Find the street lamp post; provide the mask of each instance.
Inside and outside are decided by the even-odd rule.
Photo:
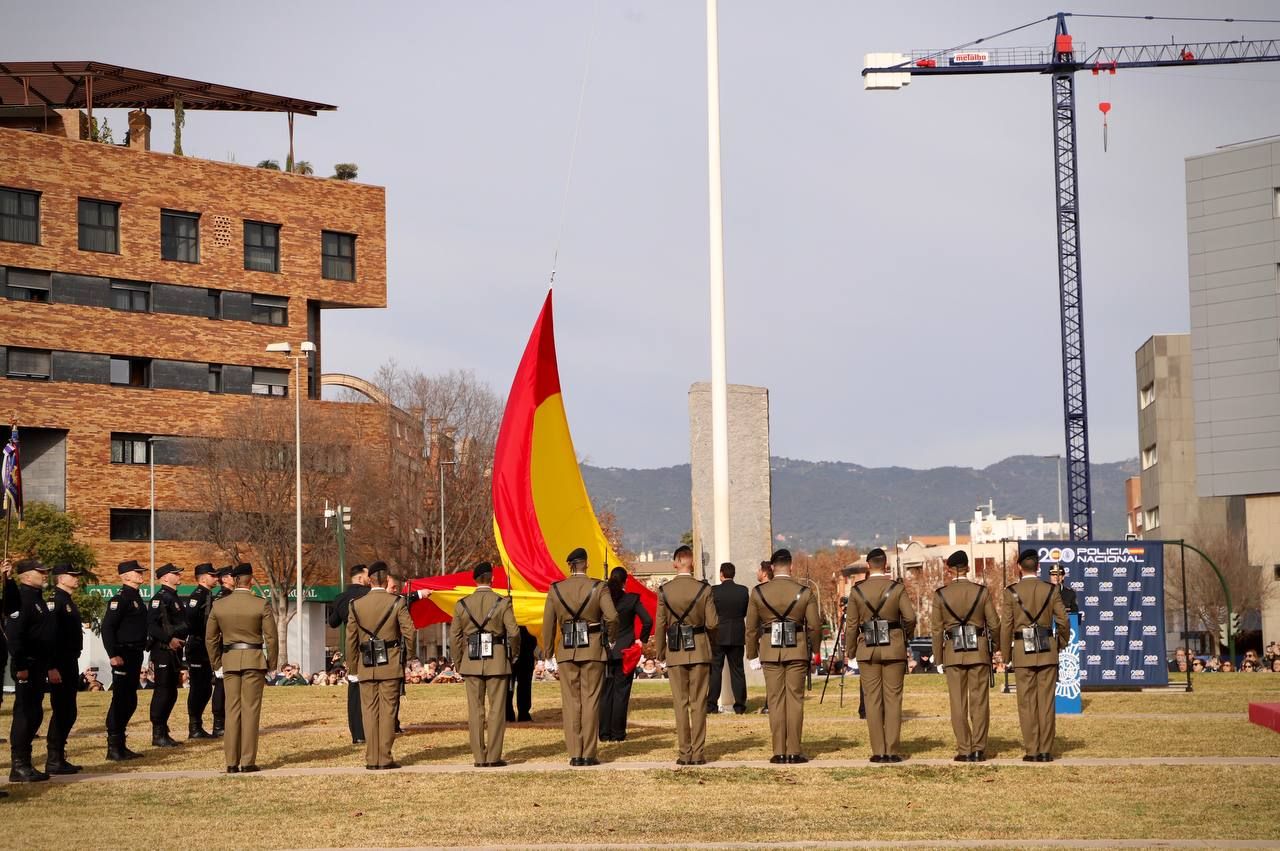
[[[154,453],[156,441],[166,439],[164,436],[153,436],[146,438],[147,448],[150,484],[150,498],[149,521],[150,525],[149,542],[149,563],[150,578],[149,587],[152,598],[155,594],[155,554],[156,530],[155,526],[156,514],[155,469]]]
[[[269,344],[265,350],[269,352],[280,353],[293,362],[293,371],[295,375],[295,543],[296,589],[295,615],[298,625],[299,653],[301,657],[303,638],[302,609],[303,597],[302,546],[302,485],[301,462],[300,405],[302,395],[301,374],[301,362],[317,349],[312,341],[304,341],[299,345],[299,354],[293,354],[291,344],[287,342]]]

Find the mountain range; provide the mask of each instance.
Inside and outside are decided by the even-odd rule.
[[[794,548],[811,551],[830,546],[833,539],[846,539],[865,548],[911,535],[947,534],[949,520],[957,521],[959,534],[966,534],[976,506],[992,500],[997,516],[1012,514],[1035,520],[1038,514],[1051,521],[1058,518],[1058,459],[1026,455],[1010,457],[984,468],[948,467],[920,470],[901,467],[867,467],[853,463],[771,458],[773,531]],[[614,512],[623,533],[624,546],[633,551],[673,549],[691,526],[691,469],[688,464],[654,469],[634,469],[581,466],[584,480],[597,510]],[[1122,537],[1126,529],[1125,479],[1140,473],[1136,458],[1093,465],[1091,479],[1095,538]]]

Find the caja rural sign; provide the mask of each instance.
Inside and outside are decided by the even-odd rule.
[[[1075,591],[1081,614],[1080,678],[1082,686],[1164,686],[1169,680],[1164,656],[1165,638],[1163,583],[1163,545],[1138,541],[1025,541],[1019,547],[1036,549],[1040,557],[1041,577],[1047,580],[1050,566],[1060,564],[1066,572],[1064,583]]]

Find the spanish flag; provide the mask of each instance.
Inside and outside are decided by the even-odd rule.
[[[607,580],[607,571],[622,564],[599,526],[579,469],[563,403],[554,337],[552,295],[549,291],[517,369],[507,401],[495,451],[493,478],[494,533],[503,564],[502,588],[514,594],[517,622],[532,628],[541,623],[545,595],[553,583],[567,577],[566,555],[579,546],[588,550],[590,576]],[[413,606],[415,621],[427,616],[423,605],[434,604],[446,620],[451,615],[454,603],[474,586],[469,573],[413,581],[410,589],[435,585],[431,601]],[[656,614],[656,594],[630,576],[625,590],[636,593],[651,614]],[[498,589],[499,577],[495,569],[494,588]]]

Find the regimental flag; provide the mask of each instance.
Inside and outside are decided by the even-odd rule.
[[[10,437],[3,450],[2,486],[3,494],[2,513],[6,518],[16,517],[19,527],[22,528],[23,498],[20,470],[19,433],[16,422],[12,425]]]
[[[567,576],[566,555],[579,546],[589,553],[589,574],[598,579],[608,578],[605,571],[621,565],[599,525],[579,469],[562,397],[554,338],[552,296],[549,291],[511,385],[496,446],[493,477],[494,530],[497,544],[514,590],[547,593],[551,584]],[[640,594],[642,604],[652,613],[656,613],[656,594],[631,576],[625,590]]]

